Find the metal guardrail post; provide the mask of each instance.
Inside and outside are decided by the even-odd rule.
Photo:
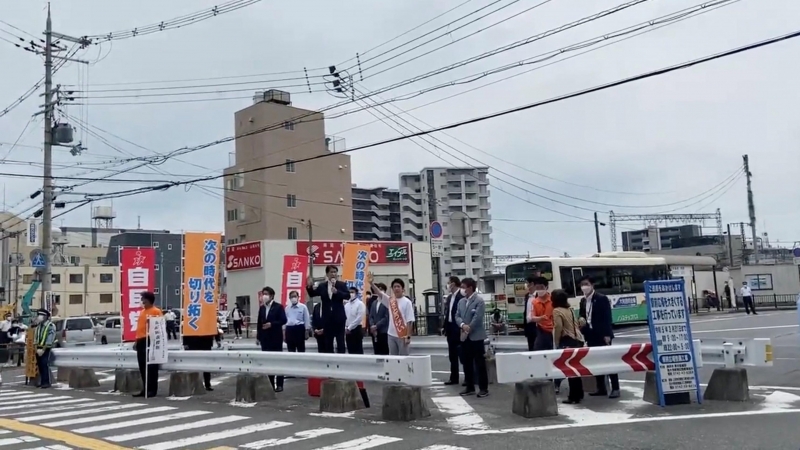
[[[733,343],[725,342],[723,346],[724,368],[734,368],[735,366],[734,346]]]

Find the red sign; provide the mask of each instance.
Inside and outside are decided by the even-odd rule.
[[[410,244],[406,242],[366,241],[357,241],[352,243],[370,245],[370,265],[401,264],[408,264],[410,260]],[[297,241],[297,253],[300,255],[307,255],[313,252],[315,256],[314,261],[314,265],[342,265],[343,241],[314,241],[309,253],[309,243],[306,241]]]
[[[225,250],[226,260],[226,270],[233,271],[258,268],[262,268],[261,253],[261,241],[254,241],[245,243],[228,245]]]
[[[627,353],[622,357],[622,361],[629,365],[633,370],[635,372],[653,370],[655,370],[654,362],[650,359],[652,352],[652,345],[648,343],[644,344],[632,344]]]
[[[119,250],[120,272],[119,278],[120,286],[122,342],[135,341],[138,318],[143,308],[141,300],[141,294],[148,291],[153,292],[155,277],[155,249],[148,247],[121,247]]]
[[[593,374],[580,362],[585,358],[589,351],[589,347],[585,347],[581,348],[568,348],[563,350],[561,355],[557,359],[553,361],[553,367],[561,371],[565,376],[570,377],[589,376]]]
[[[299,295],[300,302],[304,302],[304,294],[306,283],[306,278],[308,270],[308,259],[306,256],[294,255],[285,255],[283,263],[281,304],[284,306],[289,302],[289,294],[296,291]]]

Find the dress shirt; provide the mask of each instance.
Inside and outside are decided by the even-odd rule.
[[[748,288],[750,287],[745,285],[741,287],[740,292],[741,296],[744,297],[752,297],[752,293],[750,288]]]
[[[362,325],[365,314],[365,307],[362,301],[356,298],[348,301],[344,306],[346,317],[346,330],[352,330]]]
[[[308,329],[312,328],[308,310],[305,304],[299,303],[295,305],[288,304],[285,309],[287,320],[286,326],[291,326],[304,325]]]
[[[586,318],[587,325],[591,328],[592,326],[592,312],[593,304],[592,300],[594,295],[594,290],[590,294],[585,296],[586,300],[585,304]]]

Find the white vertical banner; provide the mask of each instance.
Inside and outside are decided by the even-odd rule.
[[[167,339],[166,322],[164,316],[148,317],[148,336],[146,364],[163,364],[167,362],[168,358]]]
[[[39,231],[38,224],[36,219],[32,219],[27,221],[27,238],[26,242],[27,246],[32,247],[39,247]]]

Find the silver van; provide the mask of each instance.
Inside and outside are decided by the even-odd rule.
[[[94,329],[94,324],[91,318],[87,316],[82,316],[78,317],[71,317],[56,319],[53,322],[56,328],[56,347],[66,347],[92,345],[96,343],[96,339]]]
[[[117,344],[121,342],[121,327],[122,325],[120,316],[113,316],[111,317],[107,317],[102,324],[99,334],[100,338],[100,342],[102,345],[113,344]]]

